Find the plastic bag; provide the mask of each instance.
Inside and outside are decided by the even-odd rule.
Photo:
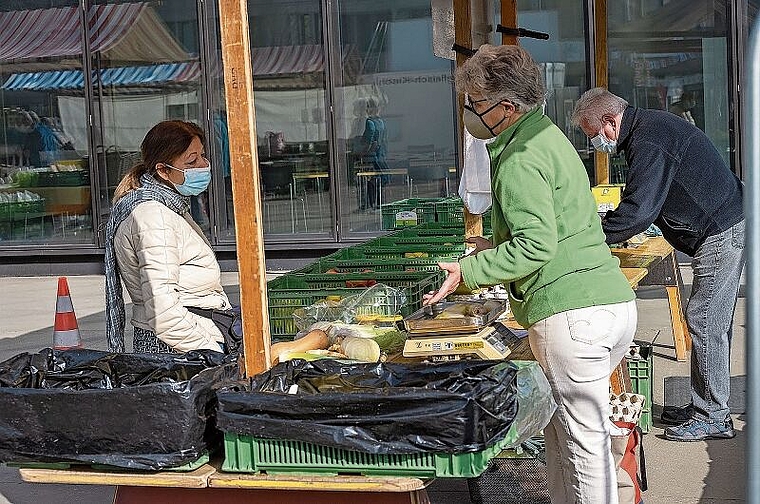
[[[218,352],[200,351],[183,354],[120,354],[89,350],[54,351],[48,348],[36,354],[20,354],[0,364],[0,462],[70,462],[107,465],[140,470],[152,470],[183,465],[196,460],[220,442],[213,428],[215,387],[233,382],[238,376],[237,365]]]
[[[517,367],[509,361],[462,361],[438,364],[347,364],[330,360],[312,361],[295,360],[283,363],[256,377],[240,391],[218,391],[219,402],[218,423],[222,430],[263,438],[287,439],[376,454],[397,454],[426,452],[461,453],[481,451],[506,437],[517,412]],[[296,385],[296,394],[284,393]]]
[[[517,433],[516,439],[504,448],[515,448],[539,433],[549,422],[557,407],[553,397],[550,385],[538,363],[533,361],[512,361],[518,366],[517,379],[517,399],[519,407],[514,423]]]
[[[354,323],[372,315],[391,315],[399,313],[406,303],[406,295],[403,290],[394,288],[381,283],[377,283],[358,294],[345,297],[338,301],[325,300],[315,303],[308,307],[294,311],[293,316],[296,325],[300,331],[308,331],[316,322],[333,322]]]
[[[490,158],[486,148],[488,142],[475,138],[464,128],[464,157],[463,169],[459,189],[459,194],[470,213],[475,214],[482,214],[492,206],[490,163]]]

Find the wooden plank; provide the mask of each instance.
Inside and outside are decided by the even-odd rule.
[[[608,48],[607,25],[607,0],[594,0],[593,8],[595,37],[594,42],[594,57],[595,79],[594,86],[608,88]],[[605,184],[609,183],[609,155],[601,152],[595,151],[595,175],[596,184]]]
[[[629,285],[634,289],[638,288],[638,283],[647,275],[648,271],[646,268],[621,268],[621,269],[629,283]]]
[[[500,22],[503,26],[516,28],[518,27],[517,0],[501,0],[501,18]],[[518,45],[518,39],[516,35],[510,35],[502,34],[502,45]]]
[[[683,313],[679,286],[665,286],[667,292],[669,305],[669,309],[673,334],[675,353],[677,361],[682,362],[687,360],[687,350],[689,350],[691,345],[691,338]]]
[[[664,259],[674,253],[674,248],[662,237],[650,237],[643,243],[635,247],[625,248],[614,248],[610,250],[614,255],[620,258],[628,256],[637,257],[652,256],[660,259]]]
[[[23,481],[31,483],[82,484],[99,485],[118,485],[181,488],[207,488],[209,477],[216,472],[215,468],[207,463],[192,472],[165,471],[152,473],[148,472],[107,471],[95,470],[84,467],[77,467],[69,469],[37,469],[23,468],[18,471]]]
[[[296,474],[292,475],[280,474],[243,474],[216,472],[209,480],[209,486],[215,488],[269,489],[274,490],[301,490],[347,492],[375,492],[406,493],[425,489],[431,481],[412,477],[381,477],[341,475],[337,476],[327,476]]]
[[[248,377],[269,369],[270,360],[270,334],[267,298],[259,168],[256,143],[256,132],[247,6],[247,0],[218,0],[219,7],[227,116],[228,123],[232,189],[235,219],[236,245],[240,283],[240,296],[243,320],[245,372]]]
[[[463,47],[472,48],[473,43],[472,30],[472,13],[470,0],[453,0],[455,37],[455,43]],[[465,238],[476,236],[482,236],[483,232],[482,221],[481,215],[470,214],[465,207],[463,213],[465,232]],[[461,118],[463,113],[464,99],[463,94],[457,94],[457,117]],[[460,147],[464,145],[463,140],[464,136],[463,125],[461,121],[457,121],[460,126],[457,132],[457,142]],[[456,56],[456,66],[459,67],[467,60],[467,56],[457,51]],[[460,148],[460,166],[463,166],[463,148]]]

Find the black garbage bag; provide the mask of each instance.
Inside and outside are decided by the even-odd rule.
[[[348,364],[330,360],[305,361],[298,359],[277,365],[269,371],[255,377],[240,390],[220,389],[217,394],[219,405],[217,423],[221,430],[254,437],[293,440],[376,454],[402,454],[431,452],[455,454],[480,451],[505,438],[517,412],[517,368],[508,361],[462,361],[439,364]]]
[[[237,379],[237,364],[219,353],[202,351],[183,354],[122,354],[88,350],[57,351],[46,349],[36,354],[22,353],[0,364],[0,462],[63,462],[107,465],[140,470],[155,470],[183,465],[194,461],[220,441],[214,423],[216,388]]]

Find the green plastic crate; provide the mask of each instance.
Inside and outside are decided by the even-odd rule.
[[[409,198],[381,205],[382,229],[397,229],[417,225],[426,222],[436,222],[436,204],[442,198]]]
[[[630,358],[626,358],[627,366],[631,380],[633,392],[646,396],[646,403],[642,414],[639,421],[639,425],[644,433],[649,432],[653,424],[652,413],[653,354],[651,345],[647,343],[636,342],[640,348],[641,359]]]
[[[446,224],[463,224],[464,220],[463,213],[464,204],[460,198],[447,198],[436,203],[436,222]]]
[[[436,204],[436,223],[444,225],[458,225],[463,226],[464,221],[463,210],[464,206],[462,200],[458,198],[450,198],[449,200],[440,202]],[[487,230],[490,234],[491,226],[491,208],[482,215],[484,234]]]
[[[442,477],[468,478],[477,476],[485,470],[490,460],[499,454],[502,449],[515,441],[517,434],[513,424],[504,440],[479,452],[460,454],[425,453],[384,455],[370,454],[298,441],[265,439],[225,432],[225,455],[222,470],[230,472],[255,473],[259,472],[276,473],[306,473],[327,475],[348,474],[357,474],[379,476],[408,476],[425,478]]]
[[[440,271],[438,264],[438,259],[434,258],[407,259],[401,258],[386,259],[380,258],[366,258],[364,259],[343,260],[337,259],[322,259],[315,263],[315,269],[319,270],[318,272],[323,273],[329,270],[335,270],[342,273],[351,272],[373,271],[416,272],[425,271],[436,272]]]
[[[434,235],[432,236],[429,235],[425,236],[385,236],[376,238],[362,245],[362,247],[393,247],[407,245],[442,245],[449,246],[464,244],[464,235],[450,235],[440,236]]]
[[[448,224],[436,222],[431,222],[412,227],[399,230],[387,236],[398,236],[411,237],[415,236],[419,237],[426,236],[464,236],[464,228],[462,223]]]
[[[444,277],[443,272],[425,272],[385,272],[338,274],[291,274],[282,276],[268,282],[268,295],[270,328],[272,336],[276,339],[296,334],[298,329],[292,316],[297,309],[307,307],[319,301],[329,297],[343,298],[364,292],[366,287],[346,287],[346,281],[370,280],[403,290],[406,296],[406,303],[400,313],[405,316],[422,307],[422,294],[436,290],[440,287]],[[380,297],[367,303],[366,307],[358,307],[357,314],[376,313],[380,315],[395,315],[393,307],[387,298]]]

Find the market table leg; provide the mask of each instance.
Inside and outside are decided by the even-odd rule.
[[[410,492],[388,493],[366,492],[324,492],[269,490],[252,490],[209,488],[199,489],[152,487],[118,486],[116,492],[113,504],[207,504],[213,502],[222,502],[226,504],[300,504],[304,503],[315,504],[431,504],[425,489]]]
[[[661,261],[650,267],[647,276],[639,282],[639,286],[650,285],[664,286],[667,292],[676,359],[678,361],[685,361],[687,357],[687,351],[690,347],[691,343],[687,325],[685,320],[681,298],[682,279],[676,257],[675,250]]]

